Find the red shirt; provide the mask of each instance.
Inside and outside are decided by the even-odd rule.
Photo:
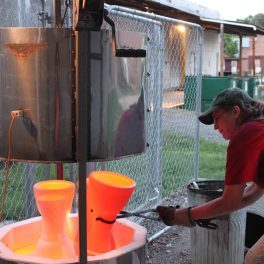
[[[232,185],[244,183],[253,181],[254,182],[263,188],[264,188],[264,120],[257,120],[255,121],[251,121],[240,126],[234,134],[229,143],[227,150],[227,159],[226,166],[225,185]]]

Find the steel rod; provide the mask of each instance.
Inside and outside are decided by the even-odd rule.
[[[79,253],[80,251],[79,259],[79,263],[83,264],[87,262],[87,240],[86,209],[86,164],[88,149],[87,150],[89,134],[88,133],[88,125],[87,120],[89,120],[90,113],[89,112],[89,107],[87,107],[89,100],[89,93],[88,93],[90,81],[90,62],[89,64],[90,48],[89,46],[90,42],[90,31],[82,31],[80,32],[76,32],[76,85],[77,104],[76,102],[77,110],[77,160],[79,164],[78,173],[79,171],[79,198],[78,202],[79,210]]]

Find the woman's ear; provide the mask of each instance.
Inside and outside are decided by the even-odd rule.
[[[232,111],[236,119],[237,118],[240,116],[241,110],[239,106],[235,105],[235,107],[234,105]]]

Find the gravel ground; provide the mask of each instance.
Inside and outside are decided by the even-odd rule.
[[[176,264],[174,263],[183,264],[191,264],[190,247],[190,239],[189,241],[190,233],[190,229],[183,227],[174,227],[171,228],[158,238],[147,244],[146,257],[146,264]]]
[[[147,243],[146,252],[146,264],[173,264],[177,263],[182,264],[187,264],[191,263],[190,250],[190,229],[185,227],[178,226],[174,226],[170,228],[164,226],[167,230],[161,235],[151,241],[152,242]],[[164,199],[161,204],[166,205],[175,206],[180,203],[182,207],[187,207],[187,191],[185,187],[181,188],[183,189],[178,189],[177,193],[175,193]],[[151,226],[151,231],[156,227],[152,225],[156,223],[148,220],[141,224],[147,228]]]

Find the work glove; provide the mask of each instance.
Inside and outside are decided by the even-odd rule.
[[[189,227],[191,227],[195,226],[195,222],[191,219],[189,212],[189,210],[192,208],[175,209],[174,207],[170,206],[158,206],[156,209],[156,211],[159,215],[160,218],[164,223],[165,224],[169,226],[178,225]]]

